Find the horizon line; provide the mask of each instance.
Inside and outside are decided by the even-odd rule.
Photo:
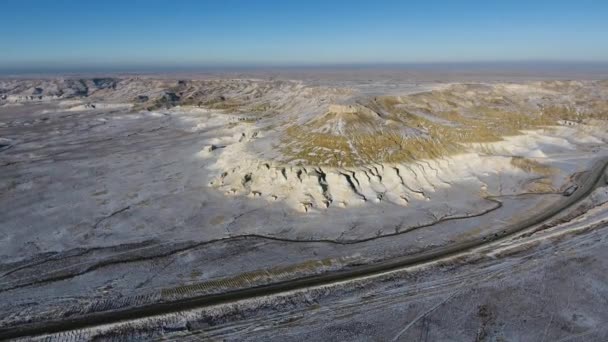
[[[48,73],[63,72],[67,73],[78,72],[140,72],[211,71],[235,71],[269,69],[280,70],[315,69],[329,69],[334,68],[339,69],[358,68],[365,69],[384,68],[431,67],[456,67],[460,66],[473,67],[493,66],[512,67],[540,67],[547,66],[608,67],[608,60],[566,60],[544,59],[524,59],[520,60],[482,60],[460,61],[422,61],[400,62],[369,62],[321,63],[226,63],[222,64],[208,63],[198,64],[194,63],[172,64],[168,63],[150,64],[119,63],[113,64],[102,63],[75,65],[26,65],[6,67],[0,66],[0,74],[13,73],[17,74],[28,73]]]

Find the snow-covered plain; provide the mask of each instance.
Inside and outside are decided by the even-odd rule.
[[[558,201],[597,159],[606,156],[608,83],[596,81],[454,84],[395,85],[386,97],[369,85],[312,85],[304,81],[226,79],[197,81],[143,78],[125,79],[0,80],[0,294],[2,325],[9,326],[28,320],[44,320],[64,310],[118,297],[155,296],[159,291],[264,269],[269,270],[326,259],[322,267],[296,266],[280,276],[290,277],[323,272],[386,259],[489,234],[518,219],[539,213]],[[434,148],[433,154],[408,149],[411,141]],[[363,146],[366,141],[379,144],[374,151]],[[469,122],[480,126],[476,131],[464,126]]]

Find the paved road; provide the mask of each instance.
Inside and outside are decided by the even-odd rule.
[[[608,178],[605,174],[608,167],[608,158],[602,158],[597,161],[574,193],[564,198],[542,214],[524,219],[514,224],[506,226],[499,232],[492,235],[429,250],[418,254],[396,258],[369,265],[365,265],[342,271],[338,271],[330,273],[228,292],[220,294],[199,296],[165,303],[157,303],[139,307],[116,311],[97,313],[79,317],[60,320],[35,323],[0,330],[0,340],[5,339],[44,334],[90,327],[102,324],[112,323],[182,311],[199,307],[268,295],[341,281],[350,280],[453,256],[490,243],[502,240],[517,233],[546,221],[585,198],[597,187],[607,184]]]

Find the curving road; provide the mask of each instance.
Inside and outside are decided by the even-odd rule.
[[[568,197],[564,198],[542,214],[524,219],[514,224],[506,226],[498,233],[471,240],[429,250],[418,254],[395,258],[370,265],[365,265],[342,271],[338,271],[325,274],[232,291],[220,294],[200,296],[163,303],[158,303],[116,311],[104,312],[73,318],[27,324],[15,327],[0,329],[0,340],[14,338],[59,332],[130,320],[171,313],[216,304],[268,295],[341,281],[359,278],[414,265],[437,260],[459,254],[505,238],[546,221],[585,198],[597,187],[603,185],[608,182],[608,177],[605,173],[608,167],[608,158],[601,158],[593,166],[588,175],[573,193]]]

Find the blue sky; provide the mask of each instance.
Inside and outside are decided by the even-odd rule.
[[[330,64],[549,60],[560,61],[608,61],[608,1],[535,1],[531,0],[487,1],[371,1],[264,0],[134,1],[2,0],[0,8],[0,68],[115,66],[213,66],[236,65],[307,65]]]

